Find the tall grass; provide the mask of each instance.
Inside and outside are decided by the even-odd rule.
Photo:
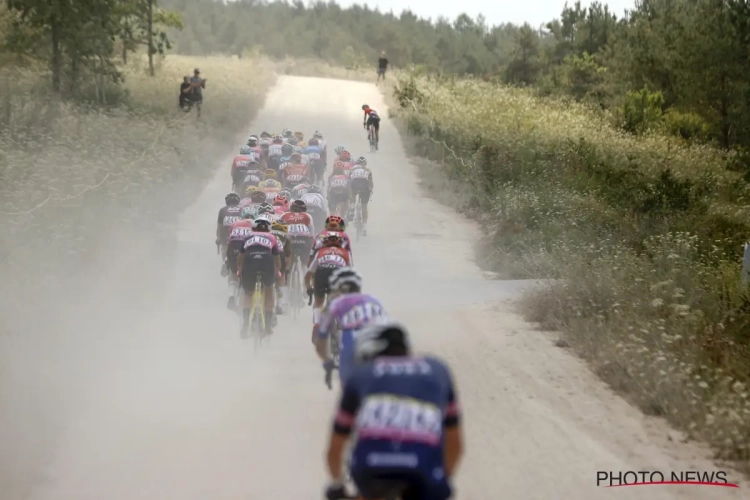
[[[403,75],[394,93],[401,105],[400,115],[410,132],[418,138],[422,154],[440,160],[435,166],[441,176],[459,183],[467,194],[455,202],[469,214],[484,218],[495,266],[516,277],[547,277],[564,279],[525,297],[522,308],[529,319],[560,330],[581,355],[591,361],[597,373],[650,414],[662,415],[694,437],[711,443],[720,456],[749,464],[750,444],[750,293],[739,284],[741,244],[750,239],[750,186],[734,169],[737,157],[705,146],[692,146],[658,134],[638,138],[618,130],[608,114],[566,101],[540,98],[527,91],[470,80],[446,80]],[[446,152],[450,148],[461,160]]]
[[[155,79],[147,76],[144,60],[137,59],[125,69],[126,86],[113,100],[120,103],[105,110],[78,102],[62,101],[49,91],[44,72],[8,68],[0,71],[0,84],[5,92],[0,100],[0,266],[3,278],[0,315],[12,319],[15,304],[34,298],[67,296],[97,275],[130,262],[114,258],[134,251],[134,234],[145,247],[143,252],[169,252],[171,224],[221,160],[236,147],[237,134],[248,124],[274,77],[272,66],[261,59],[169,57],[160,64]],[[197,66],[208,80],[202,118],[197,120],[194,112],[186,115],[177,109],[180,82]]]

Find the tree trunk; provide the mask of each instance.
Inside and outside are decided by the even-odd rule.
[[[122,58],[123,64],[127,64],[127,45],[123,39],[122,46]]]
[[[52,53],[51,58],[52,86],[54,91],[59,92],[61,85],[61,69],[62,61],[60,43],[60,23],[58,17],[53,17],[50,24],[51,32],[51,47]]]
[[[147,32],[148,48],[149,73],[152,78],[155,74],[153,59],[155,51],[153,40],[153,6],[154,0],[148,0],[147,23],[148,34]]]

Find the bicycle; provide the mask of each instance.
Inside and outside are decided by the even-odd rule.
[[[378,150],[378,146],[379,140],[378,134],[375,133],[374,126],[370,125],[368,128],[368,140],[370,147],[370,153],[374,153]]]
[[[356,240],[359,241],[364,231],[364,225],[360,195],[361,194],[357,193],[355,198],[354,211],[354,222],[356,229]]]
[[[257,351],[261,345],[263,340],[266,336],[265,331],[267,318],[265,316],[264,304],[265,306],[261,273],[257,273],[256,278],[255,288],[252,296],[249,320],[249,327],[253,337],[255,350]]]
[[[299,316],[301,310],[304,306],[302,275],[300,268],[301,264],[299,254],[294,259],[290,273],[290,277],[291,283],[290,287],[291,293],[290,301],[294,319],[296,320]]]

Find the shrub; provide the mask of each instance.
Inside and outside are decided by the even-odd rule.
[[[640,134],[658,128],[662,123],[662,109],[664,105],[664,99],[661,91],[651,92],[645,87],[639,91],[631,91],[626,93],[625,102],[622,107],[623,123],[623,128],[632,133]]]

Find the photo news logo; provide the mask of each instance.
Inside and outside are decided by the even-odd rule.
[[[669,472],[655,471],[597,471],[597,486],[606,488],[628,486],[684,485],[705,486],[713,486],[739,488],[738,484],[729,482],[726,471],[673,471]]]

